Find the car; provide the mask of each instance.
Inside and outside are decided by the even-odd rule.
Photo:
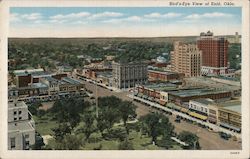
[[[219,132],[220,137],[224,139],[224,140],[228,140],[229,138],[228,134],[227,134],[223,132]]]
[[[181,122],[180,118],[176,118],[175,121],[175,122],[180,123]]]

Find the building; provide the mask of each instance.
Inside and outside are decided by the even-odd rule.
[[[16,102],[9,102],[8,105],[8,149],[11,150],[27,150],[31,149],[31,146],[35,144],[35,123],[33,119],[32,120],[32,116],[28,110],[28,106],[22,101],[20,102],[14,101]]]
[[[208,31],[207,33],[202,32],[200,35],[200,36],[197,41],[198,48],[202,51],[202,67],[201,69],[202,75],[222,75],[227,73],[228,61],[228,42],[225,38],[219,37],[214,37],[212,32]]]
[[[189,110],[195,111],[197,113],[207,116],[209,115],[209,105],[214,103],[215,102],[211,99],[207,98],[200,98],[198,99],[194,99],[189,101]]]
[[[44,77],[48,77],[52,75],[46,72],[45,73],[43,69],[28,69],[26,70],[16,70],[13,72],[15,76],[16,84],[17,87],[26,87],[34,83],[38,83],[39,82],[39,78]]]
[[[151,81],[166,81],[181,80],[183,79],[184,75],[183,73],[179,73],[166,71],[160,71],[152,70],[148,70],[148,80]]]
[[[219,125],[226,128],[239,132],[241,131],[241,101],[237,100],[227,101],[229,102],[219,103],[218,106],[218,113]]]
[[[147,64],[140,62],[142,63],[119,63],[113,62],[112,65],[112,75],[113,77],[112,82],[113,82],[112,86],[119,89],[124,89],[133,87],[137,84],[145,84],[147,81]]]
[[[188,89],[181,89],[173,91],[170,91],[168,92],[169,100],[179,104],[181,105],[185,103],[185,102],[189,102],[191,100],[201,98],[209,98],[215,100],[229,99],[232,97],[232,93],[231,91],[223,90],[217,90],[213,88],[192,88]]]
[[[174,51],[171,51],[171,68],[173,72],[184,73],[186,77],[193,77],[200,76],[201,74],[201,73],[202,53],[195,44],[186,44],[178,41],[174,43]]]

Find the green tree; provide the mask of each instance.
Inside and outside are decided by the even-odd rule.
[[[61,123],[63,124],[58,124],[60,125],[56,128],[53,128],[52,131],[53,131],[53,135],[56,141],[61,141],[64,137],[66,134],[70,134],[71,132],[70,126],[65,123]]]
[[[85,139],[88,143],[88,140],[91,134],[96,131],[96,128],[94,124],[95,120],[95,117],[93,113],[91,112],[86,112],[85,114],[84,112],[83,118],[84,126],[82,130],[84,132],[85,136]]]
[[[187,131],[182,131],[178,136],[179,139],[189,145],[188,146],[184,148],[189,149],[200,149],[199,142],[199,137],[197,135]]]
[[[118,149],[121,150],[134,150],[132,142],[131,142],[127,139],[123,141],[122,141],[119,145]]]
[[[162,136],[166,138],[170,137],[173,132],[174,128],[172,124],[169,121],[167,117],[161,114],[155,113],[150,113],[140,118],[140,122],[142,122],[142,126],[144,131],[152,138],[152,142],[153,144],[157,143],[157,138],[158,136]]]
[[[65,136],[62,141],[57,141],[56,144],[55,148],[61,150],[78,150],[80,148],[81,144],[81,142],[77,136],[68,134],[68,135]]]
[[[136,107],[132,102],[128,101],[122,101],[122,103],[120,105],[119,110],[121,117],[122,121],[123,119],[124,126],[126,130],[127,134],[129,134],[129,127],[127,126],[127,122],[129,118],[130,117],[131,117],[135,118],[136,116]]]

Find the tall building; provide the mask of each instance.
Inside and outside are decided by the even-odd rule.
[[[198,48],[202,51],[202,67],[201,69],[202,75],[221,75],[226,74],[228,65],[228,42],[225,38],[219,37],[214,37],[212,32],[208,31],[207,33],[201,33],[200,36],[197,41]]]
[[[171,51],[171,68],[173,72],[184,73],[186,77],[191,77],[200,76],[201,74],[201,68],[202,56],[202,52],[198,49],[197,45],[193,44],[186,44],[178,41],[174,43],[174,51]]]
[[[32,116],[28,110],[28,106],[23,102],[24,101],[20,102],[14,101],[16,102],[9,102],[8,105],[8,149],[11,150],[28,150],[32,147],[31,146],[35,144],[35,123],[33,119],[31,118]]]
[[[132,62],[130,63],[119,63],[113,62],[112,65],[112,78],[113,76],[112,82],[112,86],[119,89],[124,89],[133,87],[137,84],[145,84],[147,81],[147,64],[143,63],[136,63]]]

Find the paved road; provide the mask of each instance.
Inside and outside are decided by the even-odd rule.
[[[206,129],[198,127],[198,126],[193,124],[187,123],[183,121],[179,123],[174,122],[175,118],[174,116],[169,116],[169,118],[172,123],[175,127],[175,131],[178,133],[185,130],[185,131],[189,131],[198,135],[199,137],[199,141],[202,148],[202,149],[207,150],[232,150],[241,149],[241,144],[236,141],[231,140],[233,139],[227,140],[221,139],[218,134],[218,133],[211,132]],[[127,96],[129,92],[119,92],[119,93],[97,86],[97,90],[95,85],[85,81],[82,82],[87,86],[85,87],[93,92],[95,97],[96,95],[96,89],[98,97],[103,96],[109,96],[113,95],[118,97],[124,100],[127,100],[132,101],[132,99]],[[146,114],[153,110],[149,107],[143,104],[136,102],[133,103],[137,106],[137,112],[138,116],[141,116]]]

